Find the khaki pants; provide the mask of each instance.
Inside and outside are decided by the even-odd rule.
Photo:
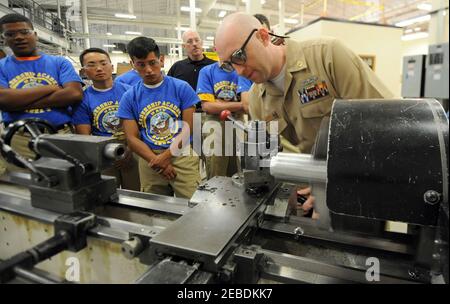
[[[195,156],[180,156],[178,157],[172,157],[171,163],[177,174],[176,178],[170,181],[165,179],[163,175],[158,173],[149,166],[145,159],[139,158],[139,171],[141,182],[141,191],[143,192],[152,193],[169,196],[174,196],[181,198],[191,198],[193,194],[196,190],[200,182],[199,165],[199,157]],[[154,153],[161,153],[165,150],[157,151],[155,149]]]
[[[22,131],[18,131],[11,141],[11,148],[20,155],[26,158],[34,160],[36,154],[28,148],[28,144],[31,138],[31,134]],[[7,172],[24,172],[26,173],[31,172],[27,169],[21,168],[11,163],[9,163],[0,156],[0,175],[1,175]],[[73,132],[71,127],[68,126],[58,131],[59,134],[68,134]]]
[[[103,170],[102,173],[103,175],[112,176],[116,178],[117,189],[118,188],[136,191],[140,191],[139,165],[138,165],[140,157],[133,153],[132,152],[132,156],[128,165],[126,168],[120,168],[113,167]]]
[[[237,167],[238,158],[235,156],[216,156],[214,155],[210,157],[206,157],[207,178],[209,179],[216,176],[226,176],[230,177],[234,175],[234,174],[238,172],[238,165]]]
[[[238,162],[239,160],[237,156],[225,156],[225,147],[226,143],[225,138],[225,123],[221,121],[220,122],[222,130],[222,156],[214,155],[206,157],[206,166],[207,178],[209,179],[216,176],[226,176],[230,177],[238,172]],[[205,121],[219,121],[218,117],[215,115],[206,115]],[[236,134],[233,134],[233,146],[236,142]],[[236,119],[240,120],[242,121],[241,117],[237,117],[234,115]],[[236,147],[234,147],[234,151],[233,155],[236,155]],[[212,136],[207,134],[206,136]],[[212,149],[214,150],[213,144]]]

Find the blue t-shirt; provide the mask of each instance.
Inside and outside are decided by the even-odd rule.
[[[69,82],[77,82],[82,83],[81,79],[70,62],[63,57],[44,54],[40,54],[39,59],[22,61],[18,60],[12,55],[0,60],[0,86],[6,88],[18,89],[25,88],[30,88],[47,85],[57,85],[62,86]],[[70,107],[64,108],[55,108],[33,109],[23,111],[11,112],[3,111],[3,119],[6,124],[25,118],[40,118],[48,121],[56,127],[62,125],[71,121]]]
[[[110,136],[119,131],[120,121],[116,116],[119,105],[119,101],[126,91],[131,87],[127,85],[119,82],[112,85],[114,86],[107,91],[101,91],[97,90],[92,86],[85,90],[83,96],[83,101],[74,108],[72,120],[73,124],[76,125],[84,124],[91,125],[93,135],[102,136]]]
[[[133,69],[115,78],[115,82],[119,82],[124,83],[128,85],[132,86],[138,83],[142,79],[139,74],[136,70]]]
[[[203,68],[200,72],[197,87],[197,93],[201,100],[210,101],[215,101],[215,99],[221,99],[227,101],[239,101],[238,94],[249,90],[251,86],[251,81],[238,75],[235,71],[231,72],[227,72],[221,69],[218,64],[212,64]]]
[[[134,86],[125,93],[120,101],[117,116],[122,119],[131,120],[135,120],[138,124],[140,131],[141,138],[151,149],[155,150],[168,149],[173,139],[181,131],[182,125],[182,111],[194,106],[200,101],[194,91],[187,82],[165,75],[162,84],[158,87],[154,88],[150,88],[146,86],[141,82]]]

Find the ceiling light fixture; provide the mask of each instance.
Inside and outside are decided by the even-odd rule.
[[[424,32],[419,32],[415,33],[407,35],[403,35],[401,38],[402,41],[408,41],[420,39],[426,38],[430,35],[428,33]]]
[[[410,19],[405,20],[395,23],[395,26],[399,27],[403,27],[411,25],[417,23],[425,22],[430,20],[431,19],[431,15],[427,14],[429,15],[425,15],[417,17]]]
[[[417,7],[420,10],[431,11],[432,9],[432,5],[428,3],[420,3],[422,4],[418,4]]]
[[[190,12],[191,10],[191,8],[187,6],[181,6],[180,9],[181,11],[186,12]],[[202,11],[202,9],[201,8],[197,8],[196,6],[195,11],[197,13],[201,13]]]
[[[175,27],[174,29],[178,31],[178,30],[183,31],[187,31],[191,29],[188,27]]]
[[[115,17],[119,18],[130,19],[136,19],[136,16],[135,15],[127,14],[120,13],[116,13],[115,16]]]
[[[125,34],[130,35],[137,35],[138,36],[143,34],[141,32],[129,31],[125,31]]]
[[[296,24],[300,22],[296,19],[288,18],[284,18],[284,22],[290,24]]]

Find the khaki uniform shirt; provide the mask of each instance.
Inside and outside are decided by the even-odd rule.
[[[286,92],[282,92],[270,82],[252,85],[249,96],[249,111],[252,120],[278,121],[278,133],[283,136],[281,141],[286,150],[290,152],[310,153],[320,126],[323,117],[330,115],[331,110],[334,99],[353,99],[392,98],[393,94],[388,90],[365,62],[336,39],[330,38],[324,38],[300,42],[290,39],[286,40],[286,64],[284,86]]]

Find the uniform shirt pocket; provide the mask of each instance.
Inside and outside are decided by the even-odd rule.
[[[328,96],[323,98],[322,98],[306,104],[300,105],[300,112],[302,117],[306,119],[311,118],[318,118],[330,115],[332,106],[334,100],[332,96]]]

